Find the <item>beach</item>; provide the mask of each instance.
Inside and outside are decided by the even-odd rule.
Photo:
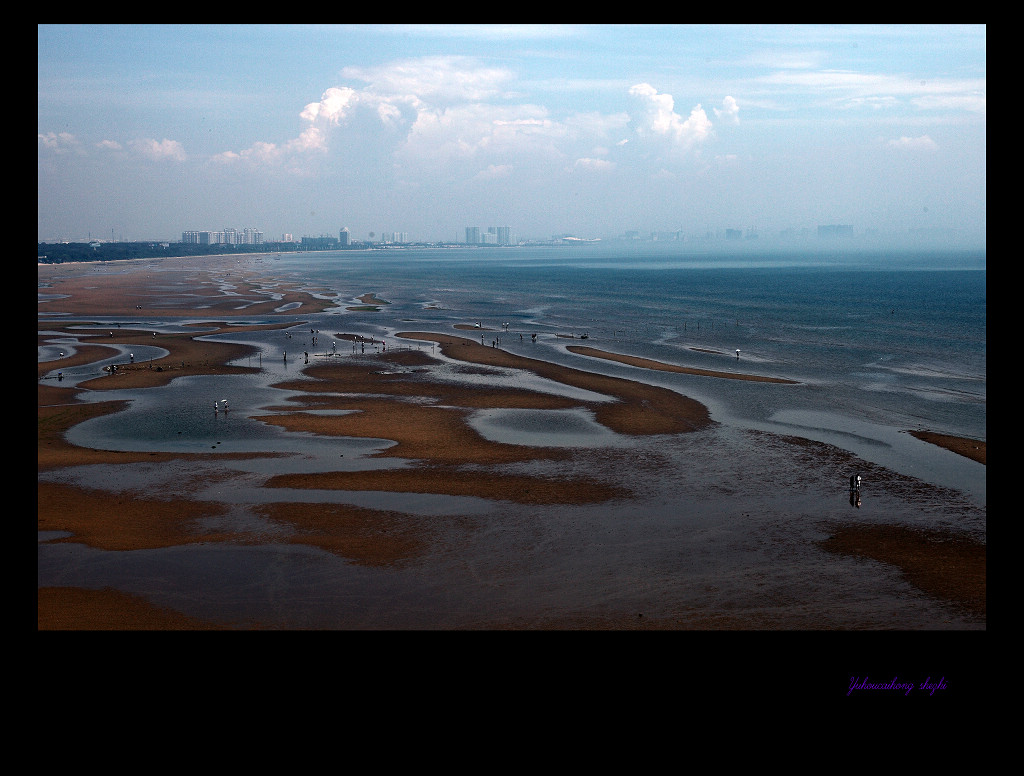
[[[285,434],[330,439],[386,440],[367,465],[268,472],[258,486],[273,497],[247,506],[244,520],[237,505],[196,497],[188,476],[250,482],[253,476],[218,466],[221,462],[280,458],[281,450],[194,452],[90,448],[68,442],[67,431],[90,419],[121,412],[125,399],[102,400],[103,392],[156,391],[176,380],[215,377],[257,378],[262,366],[243,364],[253,347],[215,339],[227,335],[278,335],[335,306],[372,315],[388,302],[362,288],[355,305],[246,264],[228,258],[118,262],[118,266],[40,264],[39,345],[78,340],[70,357],[38,362],[37,519],[41,545],[78,545],[106,553],[139,553],[191,547],[311,547],[357,568],[400,575],[435,552],[456,566],[473,565],[472,556],[458,556],[460,536],[466,548],[487,546],[459,515],[428,519],[400,508],[326,501],[332,492],[443,497],[498,503],[516,517],[506,524],[540,532],[525,515],[578,512],[593,505],[627,504],[637,488],[631,476],[609,477],[606,472],[638,471],[655,487],[664,466],[655,448],[639,457],[626,445],[606,452],[512,443],[484,437],[470,422],[475,413],[543,410],[585,416],[616,438],[657,445],[657,439],[693,439],[710,445],[717,424],[703,403],[644,379],[645,372],[678,371],[685,367],[596,347],[570,345],[570,353],[633,367],[630,379],[522,355],[469,336],[469,321],[447,333],[401,328],[381,349],[355,356],[300,360],[298,345],[291,352],[298,372],[272,384],[290,400],[263,407],[253,419]],[[882,564],[933,607],[951,607],[973,627],[985,627],[985,541],[942,527],[895,525],[877,520],[833,522],[817,545],[799,550]],[[333,627],[372,628],[654,630],[742,630],[779,628],[770,612],[732,614],[727,607],[640,616],[631,605],[565,609],[535,593],[536,616],[522,600],[507,612],[484,606],[456,616],[409,620],[339,619]],[[40,584],[37,613],[39,630],[201,630],[290,627],[248,616],[211,618],[111,586],[93,588]],[[147,493],[120,484],[107,489],[76,483],[76,473],[95,467],[160,467],[186,471],[176,492]],[[83,367],[142,344],[168,351],[165,356],[118,362],[116,370],[67,385],[49,376],[58,368]],[[858,465],[835,451],[794,438],[772,440],[764,446],[789,460],[780,466],[799,472],[810,449],[833,466]],[[985,465],[986,442],[908,428],[914,437]],[[741,363],[730,370],[688,370],[695,375],[776,386],[789,383]],[[170,321],[202,318],[182,331],[151,330],[128,321],[113,328],[98,318],[144,316]],[[911,504],[929,489],[878,470],[877,480],[891,484],[890,497]],[[529,376],[502,384],[473,383],[474,374]],[[318,493],[316,506],[281,494]],[[338,331],[319,335],[348,342],[366,341]],[[518,534],[501,538],[494,547],[526,541]],[[467,381],[449,380],[443,369],[459,371]]]

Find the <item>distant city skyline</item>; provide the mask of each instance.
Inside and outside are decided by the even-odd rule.
[[[766,237],[814,233],[820,225],[851,225],[858,235],[948,235],[960,245],[983,248],[986,238],[986,27],[982,25],[38,25],[38,240],[179,240],[185,230],[258,228],[268,239],[336,234],[348,227],[354,242],[400,232],[417,242],[458,242],[466,227],[510,226],[519,241],[542,240],[561,233],[608,240],[628,234],[720,235],[731,229]]]

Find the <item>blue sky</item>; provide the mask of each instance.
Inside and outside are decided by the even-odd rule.
[[[734,228],[769,234],[839,223],[890,235],[915,230],[952,230],[964,242],[984,246],[986,222],[986,29],[984,25],[521,25],[38,25],[38,239],[179,239],[183,230],[255,227],[269,240],[351,231],[356,240],[399,230],[414,240],[462,240],[465,226],[508,226],[523,240],[563,233],[608,238],[630,230],[700,234]]]

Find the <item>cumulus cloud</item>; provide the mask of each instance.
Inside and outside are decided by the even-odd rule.
[[[307,151],[322,151],[326,149],[326,143],[322,131],[316,127],[309,127],[297,137],[288,142],[287,146],[289,150],[304,152]]]
[[[159,141],[147,138],[131,141],[130,146],[136,152],[150,159],[159,161],[163,160],[184,161],[186,156],[183,146],[177,141],[166,139]]]
[[[344,153],[338,140],[369,138],[383,152],[391,155],[395,170],[414,175],[436,175],[443,171],[486,178],[508,174],[509,164],[557,163],[572,169],[606,169],[615,165],[606,158],[609,148],[622,148],[627,130],[634,130],[633,138],[659,138],[667,141],[671,150],[687,150],[711,136],[712,123],[699,103],[686,115],[677,114],[672,95],[660,93],[648,83],[637,84],[628,91],[641,105],[638,113],[576,113],[554,117],[546,106],[517,102],[512,88],[514,73],[503,68],[486,66],[469,57],[438,56],[396,61],[372,67],[345,67],[340,74],[350,82],[325,88],[318,101],[307,103],[298,115],[306,127],[298,137],[277,144],[255,144],[245,151],[223,153],[214,158],[223,162],[270,162],[287,155],[294,162],[299,155],[315,151]],[[734,98],[727,96],[715,114],[724,121],[737,122],[738,106]]]
[[[650,134],[667,137],[677,144],[680,148],[687,149],[709,137],[712,130],[712,125],[701,105],[696,105],[685,120],[674,109],[674,100],[671,95],[659,92],[648,83],[641,83],[630,88],[629,95],[638,98],[643,108],[643,113],[636,123],[638,132],[642,134]]]
[[[716,117],[734,124],[739,124],[739,119],[738,114],[739,110],[739,106],[734,98],[730,96],[726,96],[723,100],[723,109],[714,108]]]
[[[330,87],[323,93],[319,102],[307,104],[300,115],[304,119],[313,122],[321,119],[333,124],[338,124],[344,119],[351,107],[356,97],[356,91],[348,87]]]

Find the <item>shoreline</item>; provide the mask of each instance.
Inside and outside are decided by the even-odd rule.
[[[628,497],[628,490],[579,475],[554,481],[527,475],[493,477],[486,468],[498,464],[566,460],[565,449],[529,447],[487,441],[467,428],[466,414],[478,408],[561,408],[586,406],[600,424],[620,434],[644,436],[696,432],[715,426],[705,405],[667,389],[521,356],[453,334],[409,331],[394,336],[438,345],[442,354],[462,364],[520,370],[612,398],[592,404],[520,388],[480,389],[430,383],[416,371],[435,359],[417,350],[388,351],[357,361],[306,366],[303,379],[279,383],[302,394],[299,402],[258,418],[291,431],[394,440],[376,457],[409,459],[413,465],[398,473],[394,469],[278,474],[268,478],[265,487],[333,489],[465,495],[524,504],[585,504]],[[233,311],[227,306],[239,298],[227,295],[212,276],[190,267],[175,290],[165,292],[146,312],[170,317],[209,318],[196,333],[158,334],[136,328],[88,334],[64,329],[80,320],[39,318],[39,344],[61,334],[90,339],[71,358],[38,363],[38,472],[95,464],[163,463],[269,457],[278,453],[146,453],[78,448],[67,442],[64,432],[91,417],[120,410],[124,402],[87,402],[77,397],[81,391],[158,387],[181,375],[248,374],[259,370],[228,365],[250,351],[249,346],[196,340],[212,334],[285,328],[295,321],[233,327],[224,318],[253,316],[253,307]],[[198,544],[260,541],[248,533],[199,527],[226,514],[226,505],[177,496],[169,500],[133,497],[110,510],[111,493],[41,480],[37,481],[37,530],[65,534],[45,541],[82,544],[111,552]],[[337,504],[314,512],[300,504],[268,503],[253,509],[275,525],[288,527],[291,542],[313,545],[371,567],[386,568],[425,550],[431,529],[403,514]],[[152,605],[145,598],[110,589],[77,592],[39,587],[38,629],[220,629],[234,626],[198,620]],[[68,298],[41,301],[38,308],[82,317],[141,313],[125,308],[147,290],[145,278],[138,272],[119,283],[116,275],[94,276],[61,281]],[[154,344],[170,352],[149,362],[122,365],[116,375],[92,378],[71,389],[41,379],[58,365],[77,366],[108,358],[111,345]],[[964,547],[974,566],[970,591],[940,590],[917,570],[914,583],[945,599],[974,601],[984,600],[984,544]],[[892,535],[842,534],[837,549],[899,565],[900,557],[882,552]],[[985,442],[925,431],[910,431],[915,437],[985,464]],[[649,369],[692,370],[591,348],[570,346],[570,351]],[[729,628],[725,620],[647,621],[643,629]],[[586,629],[638,629],[640,622],[584,619]],[[769,382],[793,382],[764,377],[693,370],[694,374]],[[312,306],[323,301],[293,288],[291,299]],[[917,550],[917,566],[934,567],[940,560]],[[357,410],[345,415],[312,415],[306,409]],[[287,303],[284,299],[266,303],[259,314],[267,315]],[[256,283],[246,282],[244,293],[261,302]],[[899,533],[900,546],[917,546],[918,538]],[[387,304],[370,291],[357,299]],[[175,307],[188,293],[192,295],[192,307]],[[569,617],[549,627],[574,627]],[[380,370],[380,363],[402,367],[402,371]],[[286,311],[289,316],[302,316],[301,308]]]

